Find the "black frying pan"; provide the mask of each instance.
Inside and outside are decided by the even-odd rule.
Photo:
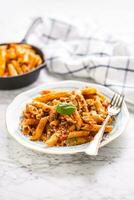
[[[36,81],[39,75],[41,69],[45,67],[46,67],[46,65],[44,55],[42,51],[37,47],[33,45],[29,44],[35,51],[36,53],[40,55],[43,61],[44,62],[35,69],[31,71],[24,74],[10,77],[0,77],[0,89],[4,90],[5,89],[9,90],[11,89],[15,89],[23,87],[33,83],[35,81]],[[42,18],[38,18],[34,20],[29,28],[26,33],[22,41],[18,43],[14,42],[11,43],[21,44],[25,44],[27,43],[27,39],[28,37],[31,33],[37,24],[41,23],[42,22]],[[1,45],[11,44],[9,43],[3,43],[5,44],[0,44]]]

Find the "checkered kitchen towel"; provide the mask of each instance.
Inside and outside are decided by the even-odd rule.
[[[54,74],[59,74],[63,76],[70,75],[74,77],[90,78],[94,80],[97,83],[102,84],[110,88],[124,93],[127,101],[134,105],[134,44],[130,44],[128,45],[124,42],[117,39],[111,35],[106,32],[98,26],[91,22],[85,23],[80,23],[79,21],[67,22],[61,21],[56,19],[48,18],[44,18],[43,22],[38,25],[33,33],[29,38],[30,42],[35,44],[43,49],[45,54],[48,67],[48,70]]]

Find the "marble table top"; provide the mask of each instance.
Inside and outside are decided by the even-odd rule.
[[[35,200],[50,199],[67,200],[76,199],[105,200],[130,200],[134,198],[133,180],[134,178],[134,141],[133,126],[134,114],[130,113],[130,120],[127,128],[121,136],[110,144],[109,144],[101,149],[99,155],[96,157],[91,157],[82,153],[74,155],[48,155],[34,152],[20,145],[12,138],[11,138],[6,129],[5,116],[6,109],[8,105],[16,95],[43,82],[62,80],[60,77],[53,77],[48,73],[43,71],[40,76],[37,82],[30,86],[22,89],[7,91],[0,91],[0,200],[8,200],[6,199],[15,200]]]

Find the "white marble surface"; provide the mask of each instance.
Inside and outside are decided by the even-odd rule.
[[[0,91],[0,200],[50,200],[79,200],[134,200],[134,133],[133,129],[134,115],[132,112],[130,115],[130,119],[128,126],[123,135],[105,147],[100,150],[99,156],[95,157],[90,157],[84,154],[70,155],[61,156],[55,155],[45,155],[33,152],[21,146],[8,135],[5,123],[5,113],[8,105],[16,95],[43,82],[62,80],[62,77],[53,77],[48,73],[43,71],[36,83],[26,88],[20,90],[6,91]],[[95,18],[102,20],[103,25],[107,26],[109,30],[113,28],[115,33],[125,35],[126,33],[132,35],[134,32],[132,25],[133,21],[133,10],[132,1],[115,1],[109,2],[105,0],[92,2],[87,0],[74,1],[58,0],[52,1],[42,0],[34,1],[36,0],[22,1],[13,0],[11,1],[6,0],[1,2],[0,22],[1,26],[0,31],[0,40],[2,41],[20,39],[24,32],[24,27],[30,17],[31,17],[46,13],[52,15],[62,16],[62,18],[66,17],[65,12],[69,15],[73,15],[81,17],[88,17],[91,15]]]

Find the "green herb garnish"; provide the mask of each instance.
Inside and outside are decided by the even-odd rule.
[[[56,111],[62,115],[70,115],[75,112],[76,108],[73,104],[69,103],[61,102],[63,103],[59,103],[56,108]]]

